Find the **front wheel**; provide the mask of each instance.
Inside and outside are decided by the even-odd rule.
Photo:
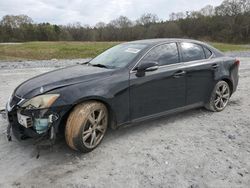
[[[210,98],[209,102],[204,106],[209,110],[216,112],[220,112],[220,111],[224,110],[224,109],[228,103],[231,93],[230,88],[227,82],[223,81],[219,81],[215,86]]]
[[[102,140],[106,132],[108,125],[108,110],[104,104],[96,101],[90,101],[77,105],[70,114],[67,121],[65,129],[65,138],[68,145],[73,149],[78,150],[82,152],[89,152],[98,146]]]

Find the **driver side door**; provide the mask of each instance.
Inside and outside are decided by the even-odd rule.
[[[136,70],[132,70],[130,73],[130,115],[131,121],[138,121],[152,117],[163,115],[168,111],[177,108],[185,106],[186,94],[185,95],[186,90],[185,71],[180,63],[180,58],[178,50],[176,43],[168,43],[159,45],[150,50],[142,59],[138,64],[138,66],[144,63],[151,61],[158,62],[159,66],[157,70],[147,72],[146,70],[144,75],[138,75]]]

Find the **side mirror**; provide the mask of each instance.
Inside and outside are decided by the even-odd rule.
[[[158,69],[159,67],[159,66],[158,62],[152,61],[146,61],[148,62],[144,62],[137,67],[137,72],[145,72],[154,71]]]

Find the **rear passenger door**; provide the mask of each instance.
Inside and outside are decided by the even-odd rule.
[[[179,45],[181,53],[181,57],[182,61],[186,64],[186,103],[187,105],[199,103],[203,102],[207,102],[209,98],[214,85],[214,73],[217,69],[218,64],[217,64],[211,59],[212,55],[212,53],[209,49],[198,44],[187,42],[181,42],[183,43],[179,43]]]

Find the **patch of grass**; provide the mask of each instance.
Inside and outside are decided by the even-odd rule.
[[[26,42],[19,44],[0,44],[0,60],[6,60],[10,61],[15,60],[36,60],[59,59],[64,59],[87,58],[94,57],[109,48],[120,43],[121,42]],[[209,43],[223,52],[229,51],[233,51],[250,50],[250,45],[244,45],[230,44],[211,42],[213,43]]]
[[[216,48],[223,52],[232,51],[245,51],[250,50],[250,46],[248,45],[231,44],[224,43],[211,42],[210,44]]]
[[[56,58],[57,59],[65,59],[86,58],[93,57],[99,54],[109,48],[120,43],[118,42],[25,42],[27,43],[15,44],[0,44],[0,60],[44,60]]]

